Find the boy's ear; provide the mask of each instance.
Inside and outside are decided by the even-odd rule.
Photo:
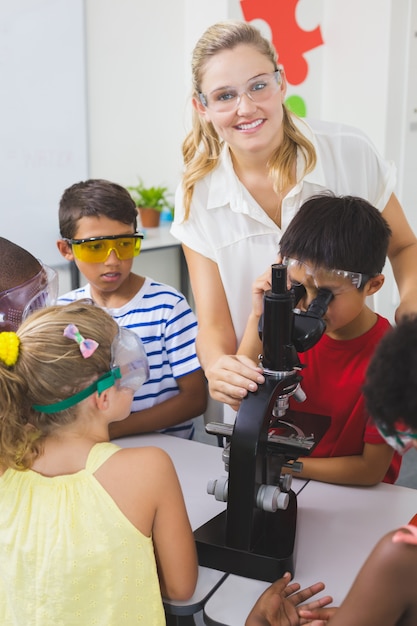
[[[384,283],[385,279],[384,275],[383,274],[379,274],[375,276],[370,278],[367,283],[365,287],[366,295],[370,296],[380,290]]]
[[[57,246],[60,253],[63,257],[69,261],[73,261],[74,260],[74,256],[73,254],[71,245],[66,241],[63,239],[61,239],[57,241]]]

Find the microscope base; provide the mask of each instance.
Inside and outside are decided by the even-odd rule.
[[[263,513],[265,519],[264,530],[256,544],[250,551],[233,548],[225,545],[227,517],[227,510],[220,514],[196,530],[194,534],[196,542],[199,565],[249,578],[272,582],[279,578],[287,571],[294,575],[294,564],[293,555],[295,539],[297,510],[297,505],[295,493],[290,491],[290,501],[288,507],[285,511],[279,510],[275,513]]]

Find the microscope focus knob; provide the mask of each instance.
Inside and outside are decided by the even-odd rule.
[[[227,502],[228,496],[228,478],[225,476],[221,476],[220,478],[209,481],[207,485],[207,493],[213,495],[217,501]]]
[[[292,480],[293,478],[291,474],[284,474],[280,476],[279,484],[281,489],[285,492],[289,492],[291,488],[292,484]]]
[[[258,507],[265,511],[271,512],[275,512],[279,509],[286,510],[289,503],[289,494],[282,492],[278,487],[271,485],[260,485],[257,495],[256,502]]]
[[[224,448],[222,454],[222,460],[224,464],[225,468],[225,471],[229,472],[230,454],[230,441]]]

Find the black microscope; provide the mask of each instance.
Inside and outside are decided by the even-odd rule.
[[[287,266],[276,264],[272,266],[272,289],[264,294],[264,312],[258,328],[263,347],[261,360],[265,381],[255,393],[250,393],[242,401],[234,424],[212,423],[206,425],[207,432],[225,438],[227,443],[222,454],[227,474],[209,482],[206,490],[218,500],[227,502],[227,509],[194,532],[200,565],[250,578],[272,582],[288,571],[294,574],[294,549],[297,515],[296,494],[291,490],[292,474],[282,474],[282,468],[288,466],[295,472],[303,466],[296,458],[309,455],[325,433],[330,423],[330,417],[293,411],[288,408],[291,395],[301,402],[305,397],[300,385],[302,367],[297,354],[311,348],[321,337],[325,329],[325,323],[322,318],[333,295],[329,290],[321,289],[307,310],[303,312],[295,308],[304,291],[304,287],[287,288]]]

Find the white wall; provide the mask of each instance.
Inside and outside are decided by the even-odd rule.
[[[189,124],[188,105],[189,100],[191,51],[198,37],[209,24],[227,17],[227,0],[176,0],[172,3],[165,0],[86,0],[87,81],[89,112],[90,176],[104,177],[126,185],[134,183],[139,174],[147,184],[163,184],[174,190],[180,178],[182,169],[181,144]]]
[[[1,235],[17,243],[48,264],[57,264],[61,258],[55,244],[58,234],[57,206],[63,190],[75,181],[87,175],[87,137],[85,85],[84,0],[16,0],[12,2],[0,2],[0,159]]]
[[[184,59],[184,3],[180,0],[174,2],[133,0],[86,0],[87,69],[89,110],[90,176],[108,178],[122,184],[133,184],[139,174],[147,184],[163,184],[172,187],[180,174],[180,146],[184,131],[182,122],[185,95],[182,74]]]

